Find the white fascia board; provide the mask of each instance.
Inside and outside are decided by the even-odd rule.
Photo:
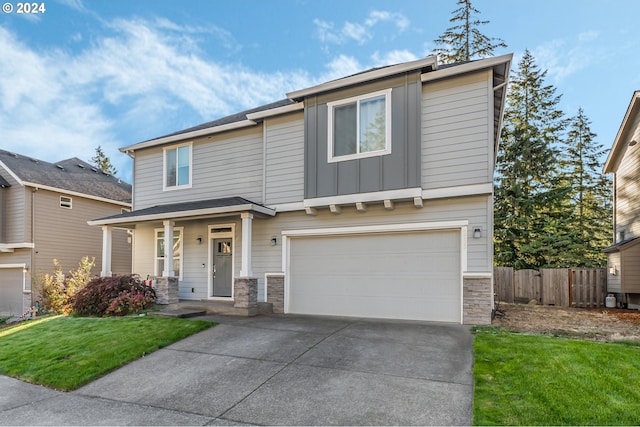
[[[247,115],[248,120],[257,121],[269,117],[285,114],[302,110],[304,109],[304,102],[298,102],[293,104],[266,110],[248,114]]]
[[[422,188],[418,187],[416,188],[412,188],[396,190],[392,190],[364,193],[359,193],[344,195],[305,199],[303,203],[303,207],[316,207],[334,205],[354,204],[357,202],[369,202],[391,200],[412,199],[416,197],[422,197]]]
[[[468,226],[468,220],[453,220],[451,221],[440,221],[413,223],[402,223],[374,225],[356,226],[336,227],[313,229],[283,230],[281,234],[287,237],[316,236],[337,235],[360,234],[417,231],[442,230],[460,230]]]
[[[638,113],[638,109],[640,109],[640,91],[635,91],[626,112],[623,120],[614,140],[614,142],[603,167],[603,173],[614,173],[617,169],[617,165],[620,160],[623,148],[629,141],[622,141],[622,135],[625,131],[631,117]]]
[[[84,193],[76,192],[68,190],[50,186],[34,183],[28,182],[24,182],[24,185],[30,187],[64,194],[76,197],[80,197],[84,198],[98,201],[118,205],[124,207],[131,208],[131,203],[113,200],[97,196],[89,195]]]
[[[436,56],[429,56],[429,57],[418,60],[390,66],[354,75],[300,90],[287,93],[287,97],[292,100],[304,98],[306,96],[328,91],[334,90],[353,85],[364,83],[373,80],[387,77],[406,72],[430,66],[437,68],[437,61]]]
[[[116,225],[116,224],[135,223],[149,221],[168,220],[193,217],[199,217],[242,212],[251,211],[270,216],[274,216],[276,212],[272,209],[253,204],[247,204],[243,205],[239,205],[184,211],[144,215],[140,216],[88,221],[87,224],[93,226]]]
[[[422,82],[432,81],[465,73],[476,71],[488,68],[510,62],[512,60],[513,54],[508,54],[502,56],[489,58],[475,61],[463,64],[437,70],[432,72],[424,73],[420,77]]]
[[[127,153],[140,149],[153,147],[161,145],[195,138],[203,136],[215,134],[227,131],[253,126],[257,124],[254,120],[243,120],[227,124],[198,130],[160,138],[144,142],[121,148],[119,150],[124,153]]]
[[[271,205],[269,206],[277,212],[305,211],[305,207],[303,202],[293,202],[289,203],[284,203]]]
[[[24,184],[22,180],[9,168],[1,161],[0,162],[0,167],[1,167],[7,171],[11,177],[17,181],[18,183],[19,184],[24,186]]]
[[[493,183],[483,183],[481,184],[477,184],[461,186],[432,189],[422,190],[422,198],[426,200],[429,199],[433,199],[481,195],[489,195],[493,193]]]

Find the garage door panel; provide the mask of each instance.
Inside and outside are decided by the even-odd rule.
[[[22,314],[23,284],[23,274],[22,269],[11,269],[0,269],[0,315],[18,315]]]
[[[459,231],[448,231],[424,232],[292,238],[290,251],[289,312],[298,313],[387,318],[432,320],[459,322],[461,309],[460,280],[460,254]]]

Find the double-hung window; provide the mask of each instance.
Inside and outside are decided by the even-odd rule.
[[[174,189],[182,187],[191,187],[192,151],[192,143],[169,147],[164,150],[164,190]]]
[[[183,241],[182,234],[183,236],[183,227],[179,228],[174,228],[173,233],[173,268],[175,276],[182,280],[182,263]],[[163,229],[155,229],[155,269],[154,274],[157,276],[161,276],[164,270],[164,263],[165,243],[164,238],[165,234]]]
[[[346,99],[327,103],[328,109],[328,161],[333,162],[383,155],[391,153],[391,89],[386,90]]]

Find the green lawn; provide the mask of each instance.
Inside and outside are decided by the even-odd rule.
[[[172,318],[150,317],[106,317],[102,318],[53,316],[25,322],[11,327],[0,329],[0,374],[17,378],[24,381],[66,391],[75,389],[123,365],[188,336],[215,325],[211,322]]]
[[[622,344],[602,343],[539,335],[529,335],[509,332],[494,328],[479,328],[476,333],[474,345],[475,355],[474,369],[475,385],[473,416],[473,425],[640,425],[640,348],[637,344]]]

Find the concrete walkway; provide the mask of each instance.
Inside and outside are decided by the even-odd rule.
[[[473,393],[472,362],[472,337],[467,328],[460,325],[327,317],[267,315],[250,318],[207,316],[203,318],[219,321],[220,325],[197,334],[130,364],[74,392],[63,393],[0,376],[0,425],[370,425],[470,425]]]

